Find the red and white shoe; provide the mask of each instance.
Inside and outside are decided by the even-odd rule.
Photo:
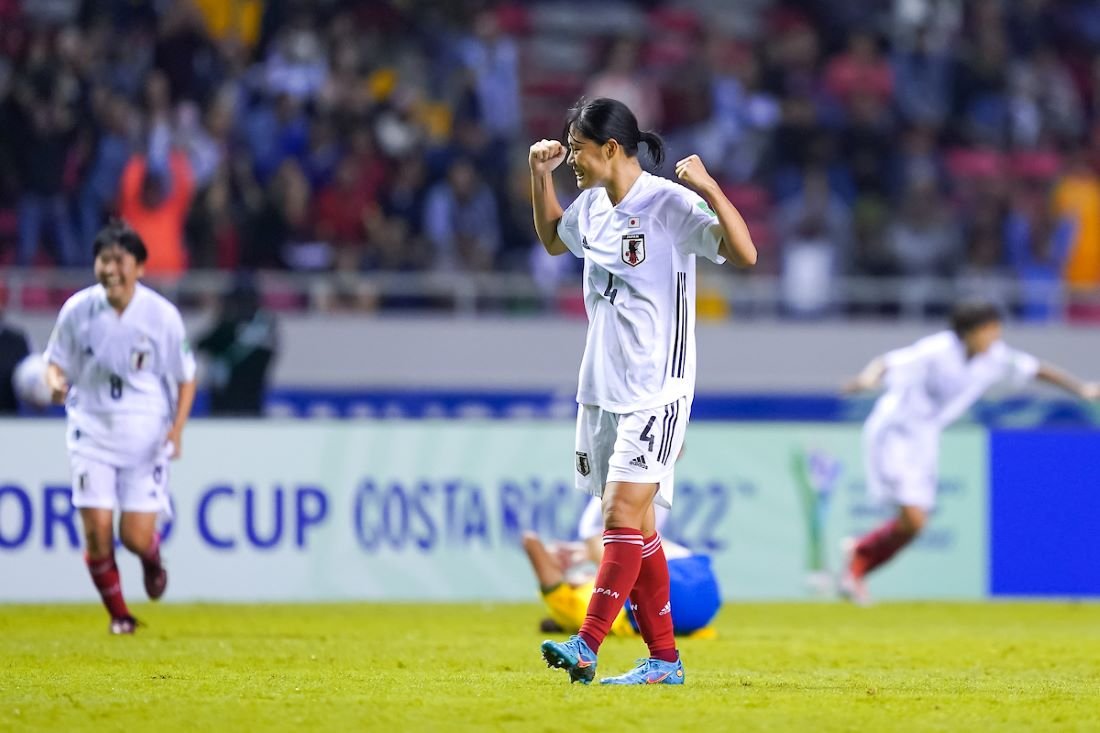
[[[862,574],[852,568],[857,540],[850,537],[844,539],[842,543],[842,550],[844,554],[845,570],[838,584],[838,591],[841,596],[858,606],[865,607],[873,603]]]

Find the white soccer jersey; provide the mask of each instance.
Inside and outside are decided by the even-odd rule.
[[[695,381],[695,255],[700,255],[720,264],[725,260],[717,253],[723,234],[716,216],[701,197],[677,183],[643,172],[617,207],[612,205],[604,188],[585,189],[565,211],[557,229],[558,235],[574,255],[584,259],[584,296],[589,325],[580,371],[577,399],[579,404],[596,405],[607,411],[624,414],[693,397]]]
[[[944,331],[925,338],[912,345],[886,354],[886,392],[879,398],[863,432],[865,471],[868,491],[873,498],[904,506],[916,506],[928,511],[934,507],[937,495],[939,440],[941,431],[961,416],[991,387],[1000,382],[1020,384],[1034,377],[1039,368],[1039,361],[998,341],[985,353],[968,360],[965,345],[953,331]]]
[[[188,343],[180,313],[172,303],[139,283],[132,300],[120,316],[109,304],[103,287],[98,284],[75,293],[62,307],[44,356],[63,370],[71,385],[66,404],[68,419],[67,443],[71,452],[118,466],[127,466],[157,459],[174,413],[177,384],[195,379],[196,363]]]
[[[1039,369],[1039,361],[1033,356],[1010,348],[1002,342],[997,342],[984,353],[968,359],[965,344],[953,331],[944,331],[922,339],[911,346],[890,352],[884,356],[886,367],[885,382],[887,391],[877,402],[874,413],[879,419],[942,430],[960,417],[989,389],[998,383],[1006,382],[1018,387],[1035,377]]]

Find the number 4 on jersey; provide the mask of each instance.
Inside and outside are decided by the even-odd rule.
[[[613,287],[613,276],[609,271],[608,276],[608,282],[603,295],[608,298],[610,303],[614,304],[618,289]]]

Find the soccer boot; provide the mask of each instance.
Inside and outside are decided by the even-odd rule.
[[[150,600],[157,600],[162,597],[166,589],[168,580],[167,572],[163,565],[143,566],[144,583],[145,589]]]
[[[865,607],[872,605],[873,602],[863,577],[849,570],[845,572],[840,581],[838,586],[838,590],[841,596],[858,606]]]
[[[110,623],[109,630],[110,634],[115,635],[130,635],[134,634],[135,630],[139,623],[133,616],[126,616],[124,617],[112,618]]]
[[[571,683],[579,681],[585,684],[591,683],[595,676],[597,657],[585,641],[578,635],[574,635],[564,642],[544,641],[541,646],[542,655],[548,666],[565,669],[568,671]]]
[[[616,685],[638,685],[659,684],[680,685],[684,684],[684,671],[682,663],[678,658],[676,662],[668,662],[653,658],[638,660],[638,666],[624,674],[619,676],[601,679],[599,684]]]
[[[842,543],[842,550],[844,559],[845,569],[838,583],[838,591],[841,596],[856,605],[865,607],[873,604],[863,576],[854,566],[854,561],[857,542],[854,538],[845,538]]]

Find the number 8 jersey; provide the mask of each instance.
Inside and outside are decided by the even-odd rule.
[[[45,353],[45,359],[61,367],[71,386],[65,405],[68,418],[67,442],[71,452],[117,466],[131,466],[157,458],[174,414],[177,384],[195,379],[196,366],[178,309],[166,299],[139,283],[127,308],[119,315],[108,302],[104,288],[98,284],[75,293],[62,307]]]
[[[580,372],[577,402],[624,414],[674,402],[681,397],[693,398],[695,382],[695,256],[700,255],[720,264],[725,259],[717,253],[723,234],[716,216],[701,197],[678,183],[643,172],[620,203],[613,207],[604,188],[585,189],[563,214],[556,233],[574,255],[584,259],[584,298],[589,324]]]

